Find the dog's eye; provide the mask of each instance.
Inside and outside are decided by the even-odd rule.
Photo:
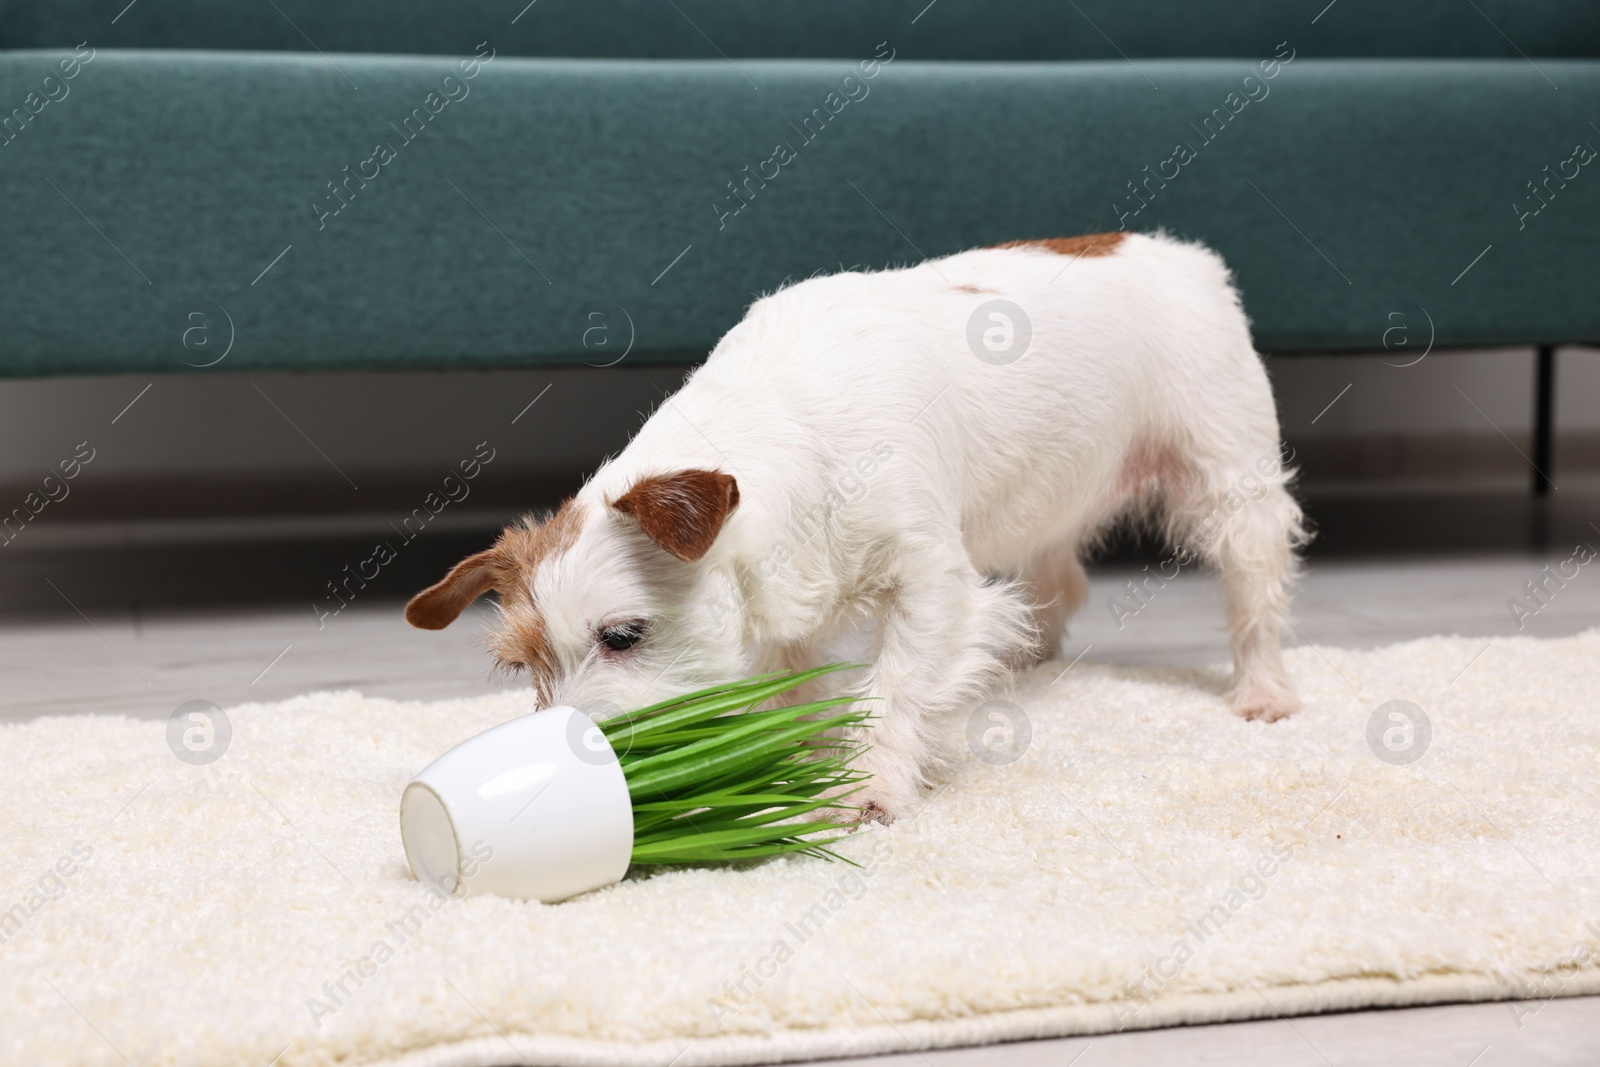
[[[639,620],[603,627],[599,634],[599,641],[606,649],[617,652],[625,651],[632,648],[644,637],[645,623]]]

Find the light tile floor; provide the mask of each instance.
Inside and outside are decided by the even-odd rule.
[[[515,679],[492,676],[480,641],[487,610],[482,605],[445,632],[421,632],[405,625],[398,602],[355,604],[320,626],[311,607],[261,607],[229,612],[143,612],[127,609],[87,608],[84,614],[0,618],[0,722],[88,711],[160,718],[190,699],[207,699],[222,705],[253,700],[275,700],[316,689],[345,688],[401,699],[430,699],[515,686]],[[1324,561],[1310,567],[1294,607],[1287,643],[1369,647],[1439,633],[1489,637],[1518,633],[1518,621],[1507,605],[1544,566],[1567,557],[1562,553],[1547,558],[1501,555],[1428,562]],[[1211,575],[1187,572],[1154,593],[1145,607],[1118,622],[1109,601],[1131,604],[1124,585],[1142,574],[1132,569],[1091,570],[1091,593],[1062,647],[1068,660],[1090,646],[1086,658],[1102,662],[1192,665],[1223,662],[1227,657],[1222,600]],[[1521,632],[1536,636],[1561,636],[1600,624],[1600,560],[1595,560],[1551,596]]]

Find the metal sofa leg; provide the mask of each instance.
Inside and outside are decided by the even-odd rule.
[[[1537,352],[1535,401],[1533,434],[1534,466],[1532,489],[1536,497],[1548,496],[1553,484],[1550,478],[1552,457],[1555,355],[1555,345],[1539,345]]]

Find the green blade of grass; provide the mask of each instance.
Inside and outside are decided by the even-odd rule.
[[[820,762],[815,765],[787,759],[755,775],[735,782],[709,783],[702,787],[679,792],[670,797],[663,797],[661,801],[679,804],[723,796],[782,795],[815,794],[818,786],[827,787],[867,779],[867,775],[852,771],[841,761]],[[635,807],[645,807],[654,802],[643,802]]]
[[[738,845],[712,845],[688,839],[654,845],[632,857],[633,862],[652,864],[694,864],[734,862],[788,854],[808,855],[853,862],[831,851],[829,847],[847,839],[849,829],[842,825],[825,826],[818,824],[818,834],[827,832],[828,836]]]
[[[690,705],[703,707],[711,703],[741,696],[776,686],[776,692],[783,692],[821,675],[856,665],[832,664],[797,674],[770,673],[733,683],[726,683],[662,701],[639,710],[607,719],[606,724],[618,729],[636,726],[646,721],[653,721],[666,712],[683,709]]]
[[[753,783],[748,788],[730,789],[725,787],[717,792],[693,792],[668,799],[636,805],[635,814],[636,834],[642,835],[682,813],[702,806],[735,808],[741,799],[752,802],[758,799],[763,802],[751,811],[762,811],[771,806],[792,806],[831,791],[842,790],[852,791],[869,776],[836,771],[807,778]]]
[[[774,680],[732,687],[689,702],[678,702],[648,716],[620,716],[605,720],[601,730],[610,738],[614,738],[613,747],[627,749],[625,735],[636,741],[667,728],[697,722],[730,712],[746,709],[832,671],[843,669],[847,665],[831,665],[799,674],[782,676]]]
[[[797,767],[808,760],[820,763],[842,757],[838,749],[819,750],[814,757],[802,743],[810,734],[809,726],[820,725],[826,728],[849,725],[852,720],[842,717],[834,720],[785,724],[736,739],[733,743],[710,746],[684,757],[654,761],[644,766],[623,764],[622,769],[632,791],[644,800],[648,794],[672,795],[688,787],[703,788],[723,779],[735,784],[779,765]],[[805,777],[809,772],[796,769],[796,773]],[[672,775],[679,776],[665,784]]]
[[[668,709],[712,696],[724,694],[734,690],[750,688],[781,676],[784,672],[772,672],[733,683],[723,683],[661,701],[657,703],[635,711],[612,717],[606,722],[626,725],[654,715]],[[831,665],[831,669],[842,669],[845,665]]]
[[[668,800],[642,803],[635,806],[635,811],[670,811],[676,813],[689,809],[754,806],[760,810],[791,804],[795,799],[792,794],[780,793],[756,793],[748,794],[727,793],[719,795],[688,798],[682,801]]]
[[[694,759],[671,762],[636,776],[628,774],[628,768],[624,767],[631,794],[638,798],[659,796],[689,783],[702,780],[752,758],[780,750],[785,746],[815,734],[815,726],[829,719],[803,722],[745,739],[741,743],[701,755]],[[847,716],[836,721],[847,721]]]
[[[708,737],[663,751],[639,757],[624,757],[624,770],[642,773],[671,761],[688,761],[723,746],[732,746],[749,736],[760,735],[774,736],[788,726],[804,717],[854,703],[854,698],[842,697],[777,709],[766,713],[749,713],[733,716],[725,716],[717,720],[722,725]],[[812,728],[808,734],[823,732]]]
[[[736,717],[745,722],[774,721],[789,717],[790,708],[785,707],[760,711],[749,711],[716,717],[694,725],[680,727],[631,738],[630,756],[641,758],[656,749],[680,746],[704,739],[725,736],[726,726],[721,719]]]
[[[773,783],[786,782],[795,788],[817,790],[820,785],[848,772],[849,765],[858,754],[832,755],[811,759],[806,756],[780,752],[755,755],[748,761],[727,765],[720,776],[692,783],[663,794],[669,798],[679,798],[699,792],[715,792],[738,788],[752,787],[759,782]]]
[[[691,828],[692,836],[635,843],[633,858],[639,862],[664,862],[661,857],[683,848],[712,850],[730,854],[735,850],[750,846],[768,846],[785,843],[793,843],[811,847],[808,843],[798,842],[795,836],[796,826],[766,825],[754,827],[703,831]],[[845,830],[845,825],[820,822],[811,825],[817,830]]]
[[[763,825],[804,815],[824,809],[855,810],[845,799],[853,789],[841,794],[804,798],[781,797],[776,805],[769,799],[746,800],[731,797],[714,804],[661,802],[669,807],[657,812],[651,829],[636,828],[636,840],[645,840],[665,831],[669,824],[683,821],[698,828]]]

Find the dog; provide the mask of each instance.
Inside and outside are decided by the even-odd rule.
[[[1279,639],[1305,533],[1283,464],[1273,394],[1227,266],[1212,250],[1167,236],[1114,233],[979,248],[903,269],[818,276],[759,299],[624,448],[546,520],[524,519],[407,604],[407,621],[426,630],[444,628],[481,594],[498,592],[500,612],[489,642],[502,665],[529,674],[540,705],[634,708],[753,672],[813,666],[843,633],[869,634],[873,654],[846,691],[875,701],[871,745],[857,766],[873,775],[857,799],[867,818],[887,822],[912,809],[947,754],[940,740],[952,717],[969,710],[1017,665],[1056,655],[1066,621],[1088,594],[1081,557],[1118,522],[1145,521],[1191,557],[1215,566],[1225,592],[1234,671],[1228,701],[1240,717],[1271,721],[1292,713],[1298,702],[1281,663]]]

